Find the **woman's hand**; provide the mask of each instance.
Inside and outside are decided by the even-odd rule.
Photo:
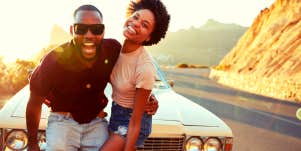
[[[152,93],[151,95],[148,102],[147,103],[145,107],[145,112],[149,115],[154,115],[156,113],[159,106],[158,104],[158,100],[156,98]]]

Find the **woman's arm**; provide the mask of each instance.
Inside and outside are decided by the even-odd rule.
[[[135,151],[136,142],[140,131],[142,117],[143,115],[145,106],[147,101],[148,101],[151,91],[152,90],[148,90],[141,88],[137,88],[136,91],[135,101],[134,103],[133,112],[130,121],[127,134],[125,148],[124,150],[127,151]]]

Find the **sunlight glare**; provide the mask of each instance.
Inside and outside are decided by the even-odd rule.
[[[44,18],[45,14],[36,12],[43,12],[41,8],[29,7],[28,4],[26,6],[26,1],[17,1],[18,5],[14,4],[14,1],[7,1],[0,6],[1,12],[1,19],[7,21],[7,23],[1,25],[0,32],[3,36],[0,37],[1,43],[0,52],[0,56],[4,56],[4,62],[12,62],[17,58],[26,59],[40,50],[48,43],[49,39],[49,35],[50,25],[52,25],[40,20]],[[13,13],[8,12],[12,12],[11,7],[15,7]]]
[[[0,8],[0,17],[3,22],[1,25],[0,31],[1,35],[0,56],[4,56],[4,60],[9,62],[13,61],[17,58],[28,58],[30,57],[49,44],[50,36],[50,31],[55,24],[60,26],[69,33],[69,26],[72,22],[72,13],[77,7],[83,4],[92,4],[99,8],[103,14],[104,18],[104,24],[106,25],[105,36],[107,38],[114,38],[121,41],[123,23],[125,19],[125,9],[130,0],[117,0],[113,2],[109,0],[80,0],[76,1],[72,0],[53,0],[49,1],[31,0],[22,1],[16,0],[11,0],[1,3]],[[250,25],[255,17],[259,14],[260,10],[269,6],[274,0],[257,1],[251,0],[229,0],[225,1],[215,0],[189,0],[185,1],[163,0],[167,7],[171,16],[171,20],[169,28],[170,31],[176,31],[180,29],[186,29],[192,26],[197,27],[201,26],[209,19],[213,19],[225,23],[235,23],[246,26]],[[239,11],[240,16],[236,16]]]

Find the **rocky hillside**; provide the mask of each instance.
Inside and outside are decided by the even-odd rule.
[[[182,63],[207,65],[208,66],[217,65],[220,61],[235,45],[239,39],[245,32],[247,28],[236,24],[229,24],[221,23],[217,21],[210,19],[203,25],[199,27],[192,27],[188,29],[176,31],[177,32],[168,32],[165,39],[157,45],[152,46],[148,48],[149,52],[153,55],[160,64],[170,65],[174,65]]]
[[[51,30],[50,34],[50,38],[49,45],[43,49],[33,56],[32,60],[37,63],[40,62],[41,58],[51,50],[58,46],[59,45],[64,43],[68,41],[72,38],[70,34],[67,32],[61,27],[55,24],[54,24]]]
[[[270,7],[263,10],[260,13],[254,21],[252,25],[240,39],[236,46],[224,57],[217,68],[211,72],[210,76],[220,82],[235,87],[261,94],[284,99],[301,101],[301,20],[301,0],[276,0]]]

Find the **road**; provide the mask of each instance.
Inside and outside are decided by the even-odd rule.
[[[174,90],[184,96],[190,99],[214,113],[227,123],[234,133],[234,144],[233,151],[301,151],[301,121],[296,118],[295,114],[297,109],[301,107],[301,103],[295,103],[262,96],[253,94],[217,84],[216,82],[207,78],[209,71],[208,69],[162,69],[167,74],[167,78],[175,81]]]

